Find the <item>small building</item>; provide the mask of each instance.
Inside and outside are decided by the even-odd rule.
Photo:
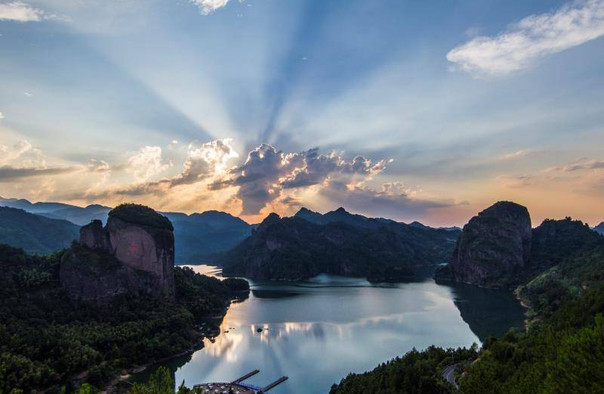
[[[260,387],[243,382],[247,379],[259,373],[259,370],[255,370],[229,383],[206,383],[195,385],[194,389],[198,390],[205,394],[260,394],[265,393],[288,379],[288,377],[284,376],[273,382],[263,387]]]

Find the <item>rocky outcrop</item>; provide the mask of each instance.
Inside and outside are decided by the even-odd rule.
[[[88,225],[81,227],[80,232],[80,243],[90,249],[95,250],[100,250],[102,251],[110,249],[110,245],[109,240],[106,233],[103,228],[102,222],[99,220],[92,220]]]
[[[587,253],[602,244],[604,238],[595,232],[586,224],[578,220],[573,220],[569,217],[561,220],[546,219],[537,227],[532,230],[529,214],[525,207],[509,202],[498,202],[475,217],[465,226],[448,265],[438,269],[434,278],[439,282],[461,282],[486,287],[512,288],[529,281],[551,268],[569,261],[583,253]]]
[[[90,301],[109,301],[122,294],[135,294],[158,295],[174,298],[174,243],[173,228],[169,220],[147,207],[127,203],[110,211],[107,225],[103,228],[101,222],[95,220],[80,230],[80,244],[72,247],[65,255],[61,263],[60,274],[61,284],[71,298]]]
[[[530,257],[532,233],[530,216],[528,211],[524,206],[511,202],[502,201],[497,203],[481,212],[466,224],[456,246],[448,266],[437,271],[436,279],[441,281],[448,280],[488,287],[506,287],[513,284],[517,275],[523,271],[527,265]]]

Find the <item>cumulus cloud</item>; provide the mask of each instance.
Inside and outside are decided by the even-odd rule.
[[[29,141],[25,140],[21,140],[11,146],[0,145],[0,165],[5,165],[10,164],[24,166],[45,166],[45,161],[42,152],[38,149],[33,147]]]
[[[172,164],[170,163],[164,163],[162,156],[162,149],[158,146],[146,146],[139,149],[140,150],[128,159],[128,164],[136,179],[140,181],[144,181],[152,177],[157,174],[162,172],[169,168]]]
[[[232,139],[224,139],[222,140],[216,140],[203,144],[199,147],[191,143],[188,148],[188,157],[184,164],[182,173],[171,179],[171,186],[195,183],[212,175],[223,172],[227,169],[227,163],[232,159],[239,156],[232,146]]]
[[[198,6],[200,10],[203,15],[208,15],[212,13],[218,9],[224,7],[228,4],[229,0],[189,0],[194,4]],[[245,0],[240,0],[238,1],[242,2]]]
[[[543,57],[560,52],[598,38],[604,35],[604,0],[578,0],[566,5],[554,12],[529,16],[493,37],[479,36],[451,50],[447,55],[447,59],[460,69],[476,76],[505,75],[527,68]]]
[[[285,153],[267,144],[262,144],[250,152],[244,164],[230,170],[228,175],[210,186],[215,190],[235,186],[239,187],[236,197],[242,201],[244,215],[252,215],[257,214],[267,205],[282,197],[284,190],[314,186],[325,187],[335,183],[349,187],[360,184],[371,179],[372,176],[383,171],[388,161],[382,160],[375,163],[359,155],[350,161],[346,161],[339,155],[334,152],[327,154],[319,154],[317,148],[298,153]]]
[[[387,183],[377,190],[368,186],[375,177],[383,172],[391,160],[372,160],[362,156],[347,158],[336,152],[321,153],[316,148],[301,152],[287,153],[267,144],[260,145],[249,152],[242,164],[233,166],[231,162],[238,157],[229,138],[200,144],[190,144],[181,172],[173,176],[151,181],[143,181],[130,185],[121,184],[113,187],[94,187],[82,193],[68,195],[72,199],[124,201],[133,199],[143,201],[152,197],[156,206],[170,205],[174,210],[174,201],[179,200],[179,206],[194,206],[211,204],[247,216],[261,215],[271,210],[287,214],[304,205],[343,205],[356,211],[393,217],[416,216],[428,210],[453,205],[452,201],[429,201],[418,197],[417,191],[406,188],[400,183]],[[108,173],[111,168],[107,163],[99,160],[88,161],[88,172]]]
[[[3,116],[2,112],[0,112],[0,120],[4,119],[4,114]]]
[[[239,156],[231,145],[232,139],[224,139],[204,143],[200,145],[192,144],[188,145],[187,157],[179,174],[171,177],[149,182],[141,181],[133,185],[108,189],[87,191],[84,197],[90,199],[106,198],[113,196],[136,196],[153,195],[162,196],[167,194],[173,188],[178,186],[191,185],[204,181],[208,181],[226,171],[229,160]],[[147,154],[142,156],[152,156],[154,160],[140,160],[146,163],[150,162],[154,163],[145,168],[151,167],[156,168],[157,150],[152,154]],[[139,153],[146,150],[142,148]]]
[[[35,8],[21,1],[14,1],[12,2],[0,4],[0,21],[30,22],[38,22],[47,19],[56,19],[57,15],[47,14],[43,10]]]

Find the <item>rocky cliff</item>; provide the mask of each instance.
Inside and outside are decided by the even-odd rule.
[[[168,219],[147,207],[131,204],[126,204],[117,207],[109,212],[107,225],[103,228],[101,221],[95,220],[80,229],[80,243],[69,249],[63,258],[60,269],[60,282],[71,298],[92,301],[109,301],[120,295],[129,293],[136,294],[163,295],[170,298],[174,298],[174,238],[172,225]]]
[[[449,281],[465,283],[486,287],[505,287],[512,288],[529,281],[546,270],[568,261],[579,255],[590,251],[602,244],[604,238],[580,221],[567,218],[560,220],[545,219],[538,227],[532,229],[529,214],[526,208],[512,202],[498,202],[472,218],[464,228],[448,265],[438,270],[435,275],[436,281]]]
[[[482,286],[497,287],[505,287],[511,284],[516,276],[527,266],[530,257],[532,233],[530,216],[528,211],[524,206],[511,202],[502,201],[497,203],[481,212],[470,220],[464,227],[451,258],[449,265],[438,271],[436,275],[437,280],[449,280]]]

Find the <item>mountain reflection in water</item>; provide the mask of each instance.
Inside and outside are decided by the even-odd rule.
[[[413,348],[422,349],[432,345],[447,347],[470,346],[483,340],[490,334],[499,334],[512,326],[522,323],[522,309],[510,294],[474,288],[441,286],[431,281],[380,286],[371,284],[363,279],[321,275],[306,282],[251,282],[252,291],[249,299],[232,305],[221,324],[221,334],[212,341],[205,339],[203,348],[178,364],[170,363],[174,370],[177,384],[184,380],[187,385],[211,381],[228,381],[255,369],[263,372],[250,379],[250,383],[261,385],[285,375],[291,379],[270,392],[274,394],[300,392],[302,386],[307,393],[327,393],[331,385],[352,372],[366,371],[387,360],[405,353]],[[206,267],[195,267],[205,272],[212,272]]]

